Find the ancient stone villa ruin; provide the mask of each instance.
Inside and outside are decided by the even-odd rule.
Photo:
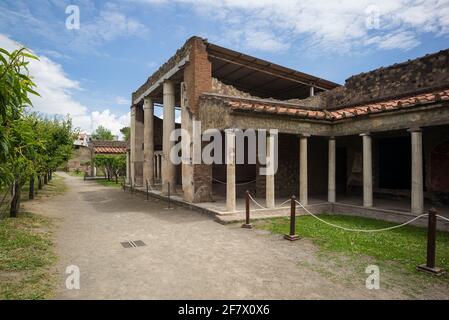
[[[423,212],[428,202],[443,207],[449,204],[449,49],[420,58],[350,77],[344,86],[215,45],[200,37],[192,37],[132,95],[131,118],[131,138],[128,162],[128,184],[144,187],[147,180],[155,193],[176,195],[189,203],[213,203],[217,211],[230,212],[240,211],[239,202],[247,189],[268,209],[295,193],[302,203],[318,211],[348,212],[355,211],[369,214],[397,212],[419,214]],[[193,120],[201,121],[202,129],[217,128],[223,131],[228,128],[279,129],[278,170],[274,176],[258,175],[258,164],[189,164],[173,165],[168,156],[173,143],[168,136],[175,127],[175,109],[181,109],[181,127],[191,133]],[[163,121],[154,116],[154,105],[163,106]]]

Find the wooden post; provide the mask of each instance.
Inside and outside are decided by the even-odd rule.
[[[248,229],[252,229],[253,227],[253,226],[250,222],[250,194],[248,190],[247,189],[245,198],[246,202],[245,205],[246,211],[246,215],[245,222],[242,226],[242,228]]]
[[[444,270],[435,266],[436,254],[436,233],[437,219],[436,215],[437,213],[435,208],[430,208],[428,215],[428,219],[427,242],[427,261],[425,265],[418,266],[418,270],[438,275],[444,274]]]
[[[290,233],[284,235],[284,239],[291,241],[299,240],[300,238],[300,236],[296,234],[295,230],[296,208],[296,197],[293,195],[291,198],[291,202],[290,221]]]

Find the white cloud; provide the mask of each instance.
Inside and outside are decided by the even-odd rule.
[[[399,33],[382,36],[376,36],[367,40],[364,44],[373,44],[377,45],[380,49],[394,49],[396,48],[406,50],[410,49],[419,45],[419,42],[413,34],[409,32],[399,32]]]
[[[419,36],[425,32],[430,32],[438,36],[449,36],[449,0],[395,0],[378,2],[373,0],[351,0],[329,1],[305,0],[225,0],[221,1],[199,0],[133,0],[140,3],[169,5],[175,2],[194,8],[198,15],[221,21],[223,35],[215,37],[212,33],[209,37],[234,44],[238,43],[239,47],[265,51],[285,50],[299,39],[303,44],[300,49],[306,50],[344,53],[373,47],[379,49],[399,49],[406,50],[419,45]],[[379,18],[379,28],[373,29],[366,22],[373,18],[372,8]]]
[[[119,96],[115,98],[115,102],[119,105],[125,105],[130,106],[131,104],[130,99],[125,98],[120,96]]]
[[[112,41],[120,37],[133,36],[145,36],[149,31],[147,27],[138,21],[119,12],[117,10],[113,5],[109,5],[106,9],[99,12],[97,16],[90,21],[86,22],[81,21],[80,29],[71,31],[70,33],[73,37],[71,47],[81,51],[85,51],[87,52],[106,42]]]
[[[108,109],[101,111],[95,111],[91,113],[91,124],[92,128],[96,128],[101,125],[110,130],[115,135],[121,136],[120,129],[126,126],[130,126],[130,113],[125,114],[121,116],[117,116],[117,115],[113,113]]]
[[[109,129],[116,135],[120,135],[119,129],[129,125],[129,114],[118,116],[110,112],[110,110],[96,111],[91,112],[88,107],[77,101],[73,96],[76,90],[81,90],[80,84],[76,81],[69,78],[65,73],[61,65],[44,56],[39,56],[40,61],[31,60],[29,66],[29,71],[37,87],[40,96],[30,96],[33,106],[33,110],[50,115],[70,115],[73,120],[73,126],[81,129],[82,131],[91,132],[101,125]],[[0,47],[10,51],[17,49],[21,45],[0,33]]]

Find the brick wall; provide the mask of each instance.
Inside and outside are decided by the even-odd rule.
[[[195,114],[197,111],[199,102],[198,100],[200,95],[204,92],[211,92],[212,88],[212,68],[211,63],[208,59],[208,55],[206,50],[206,46],[202,40],[198,38],[193,38],[190,43],[189,63],[184,70],[184,81],[186,84],[186,93],[188,101],[188,106],[191,112]]]

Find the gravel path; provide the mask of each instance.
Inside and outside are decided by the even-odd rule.
[[[154,200],[146,201],[142,195],[125,193],[119,188],[104,187],[94,182],[86,182],[59,172],[64,178],[69,191],[61,195],[27,204],[27,209],[53,218],[57,221],[56,242],[59,259],[57,270],[60,279],[56,294],[57,299],[291,299],[406,298],[400,291],[391,289],[369,290],[365,288],[366,273],[362,272],[351,275],[351,281],[340,280],[317,270],[313,265],[318,264],[317,249],[310,241],[304,240],[291,243],[278,236],[259,231],[242,229],[237,226],[222,226],[208,216],[182,208],[167,210],[165,203]],[[69,290],[65,288],[65,270],[68,265],[77,265],[81,272],[81,290]],[[123,249],[121,242],[141,239],[146,246]]]

